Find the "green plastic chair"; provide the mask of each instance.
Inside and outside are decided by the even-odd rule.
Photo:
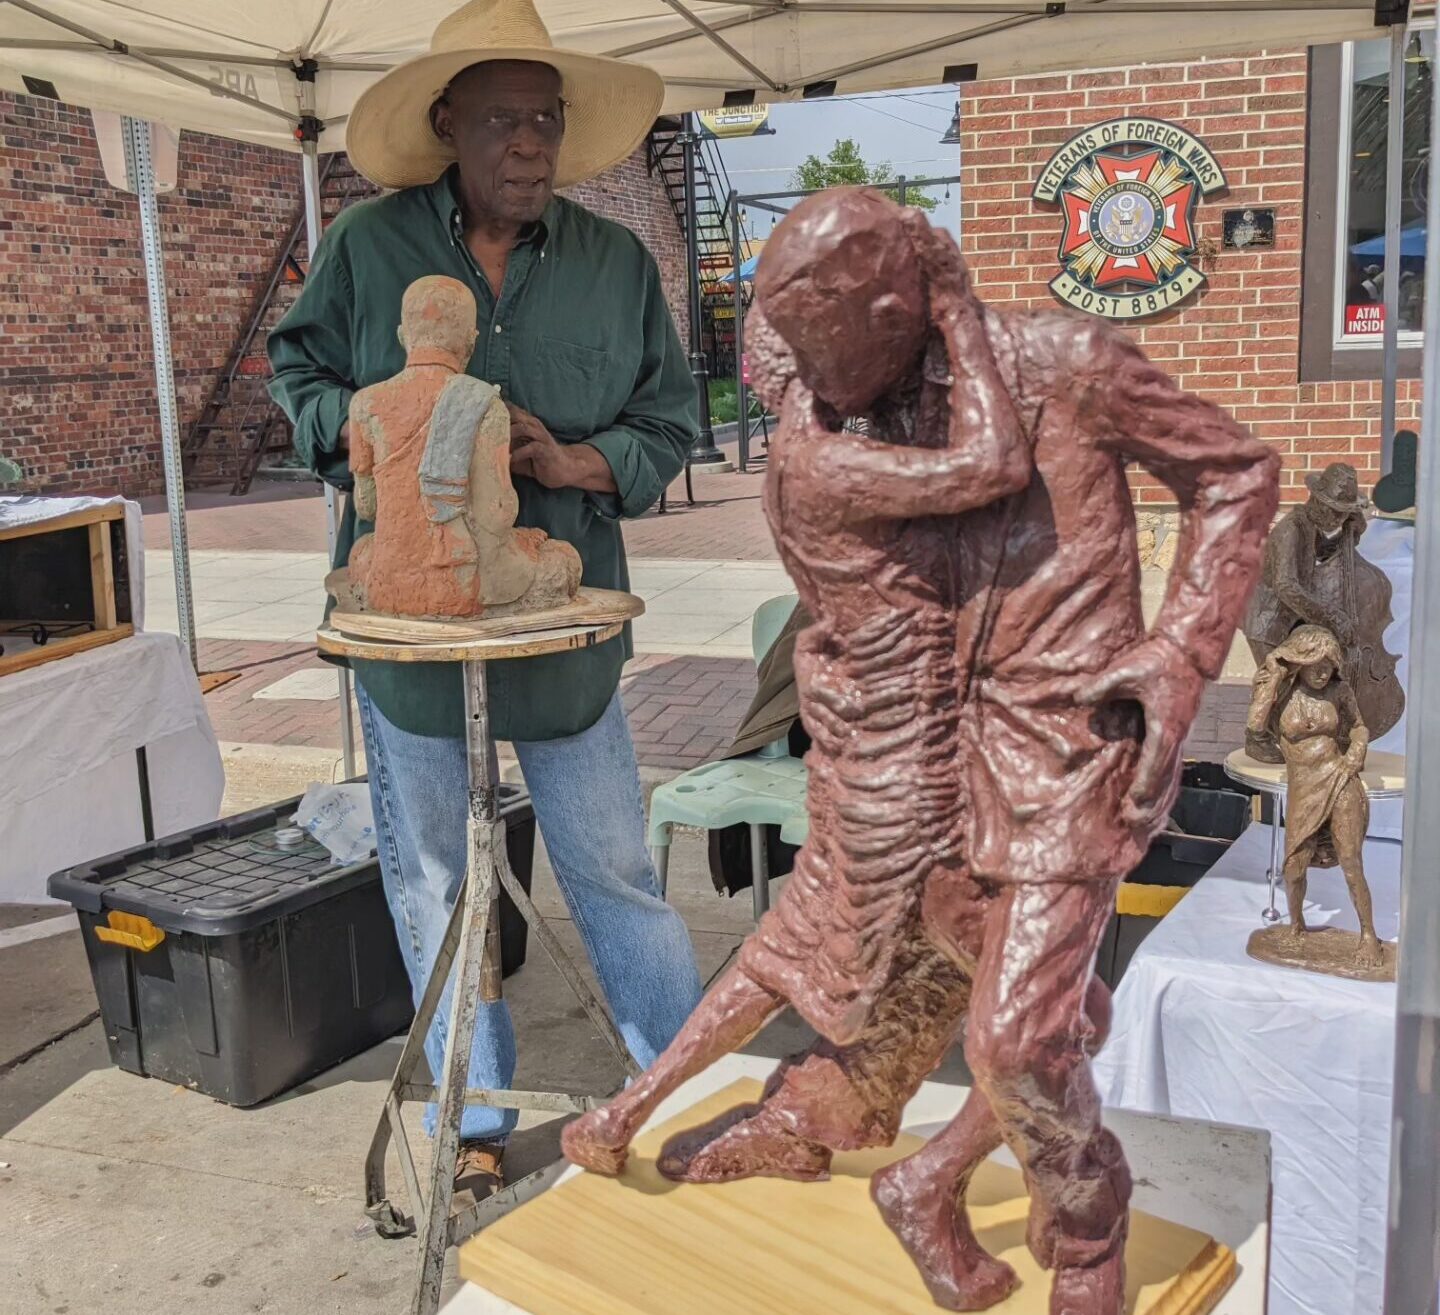
[[[675,823],[711,830],[747,823],[750,828],[754,912],[757,920],[770,905],[763,825],[780,825],[782,838],[809,832],[806,810],[806,772],[803,761],[790,755],[783,736],[752,755],[709,763],[689,771],[658,787],[652,795],[648,839],[663,896],[667,882],[669,851]],[[799,600],[793,593],[765,601],[752,618],[752,649],[757,665],[775,642]]]

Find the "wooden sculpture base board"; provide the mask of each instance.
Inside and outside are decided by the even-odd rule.
[[[1395,982],[1397,963],[1395,943],[1381,942],[1382,963],[1373,967],[1358,964],[1355,958],[1360,942],[1359,932],[1333,927],[1309,928],[1297,939],[1287,923],[1257,930],[1249,938],[1246,949],[1250,957],[1266,963],[1364,982]]]
[[[804,1183],[762,1178],[715,1185],[674,1184],[655,1169],[656,1154],[668,1136],[760,1096],[762,1084],[746,1078],[718,1092],[637,1139],[621,1179],[577,1174],[489,1226],[460,1250],[461,1276],[531,1315],[876,1315],[934,1315],[937,1310],[909,1259],[883,1222],[869,1196],[869,1177],[882,1166],[915,1150],[922,1139],[903,1134],[891,1148],[837,1155],[828,1182]],[[1234,1254],[1207,1235],[1136,1211],[1131,1218],[1126,1315],[1208,1315],[1237,1273]],[[1004,1302],[989,1309],[996,1315],[1047,1315],[1050,1282],[1024,1246],[1028,1202],[1020,1172],[990,1159],[978,1169],[969,1192],[970,1215],[980,1244],[1015,1267],[1022,1286]]]
[[[401,616],[377,612],[348,612],[337,609],[328,618],[329,626],[345,635],[394,643],[433,644],[462,643],[572,627],[606,625],[631,619],[645,612],[643,600],[623,591],[582,587],[573,601],[562,606],[536,611],[511,613],[459,620],[444,620]]]

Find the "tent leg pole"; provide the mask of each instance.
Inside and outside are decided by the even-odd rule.
[[[321,206],[317,143],[312,139],[302,142],[302,163],[308,251],[312,261],[321,237]],[[356,775],[355,738],[351,698],[352,673],[347,667],[339,667],[337,671],[343,768],[344,779],[350,780]],[[333,565],[338,529],[338,500],[335,488],[326,482],[324,486],[327,523],[327,559]]]
[[[122,124],[128,179],[138,196],[156,379],[156,392],[160,415],[163,462],[180,635],[195,670],[198,664],[185,509],[185,498],[164,265],[149,121],[123,116]]]
[[[1440,885],[1433,880],[1434,857],[1440,850],[1440,810],[1426,806],[1432,777],[1440,782],[1440,671],[1434,669],[1440,649],[1440,527],[1435,509],[1440,505],[1440,333],[1430,332],[1423,341],[1423,414],[1417,471],[1418,483],[1406,743],[1407,769],[1402,852],[1401,917],[1397,981],[1396,1044],[1384,1315],[1435,1315],[1440,1284],[1440,1249],[1435,1245],[1440,1222],[1440,980],[1440,958],[1434,950],[1440,939]],[[1427,230],[1426,292],[1431,306],[1440,305],[1440,229],[1432,223]],[[1429,212],[1440,213],[1440,168],[1429,177]],[[1431,141],[1440,140],[1440,95],[1432,99]]]
[[[1406,66],[1405,60],[1406,26],[1403,22],[1391,26],[1390,33],[1389,100],[1388,104],[1383,287],[1384,319],[1380,466],[1382,475],[1389,473],[1393,463],[1393,448],[1397,413],[1401,219],[1404,142]]]

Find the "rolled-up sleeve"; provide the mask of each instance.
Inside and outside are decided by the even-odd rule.
[[[268,337],[267,348],[273,375],[268,391],[292,422],[294,446],[300,456],[321,479],[344,490],[353,487],[347,456],[340,449],[341,430],[348,418],[350,401],[354,393],[350,339],[354,294],[344,257],[333,232],[321,242],[299,298]]]
[[[601,514],[613,518],[639,516],[657,501],[668,484],[683,470],[686,455],[698,436],[698,407],[693,377],[660,284],[658,270],[649,256],[642,319],[643,342],[641,362],[631,396],[615,424],[585,440],[603,455],[614,477],[617,492],[587,495]]]

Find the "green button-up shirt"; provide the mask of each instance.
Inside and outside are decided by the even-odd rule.
[[[317,475],[344,490],[354,486],[339,439],[354,391],[397,374],[405,362],[397,334],[403,291],[418,277],[443,273],[467,283],[477,297],[479,338],[468,372],[499,387],[503,396],[537,416],[560,442],[587,442],[602,453],[614,474],[616,494],[546,487],[517,475],[518,525],[538,527],[580,552],[585,586],[629,588],[620,518],[642,514],[680,471],[698,427],[695,390],[653,259],[635,234],[560,197],[512,252],[498,299],[464,244],[454,167],[433,184],[400,191],[347,209],[330,226],[314,255],[301,297],[269,336],[271,392],[293,422],[295,447]],[[491,722],[497,738],[531,741],[577,734],[595,723],[617,687],[622,666],[632,651],[628,625],[624,635],[591,649],[489,664]],[[464,729],[459,665],[355,661],[357,678],[387,720],[418,735],[460,735]],[[374,527],[358,520],[347,497],[334,565],[346,563],[354,539]]]

